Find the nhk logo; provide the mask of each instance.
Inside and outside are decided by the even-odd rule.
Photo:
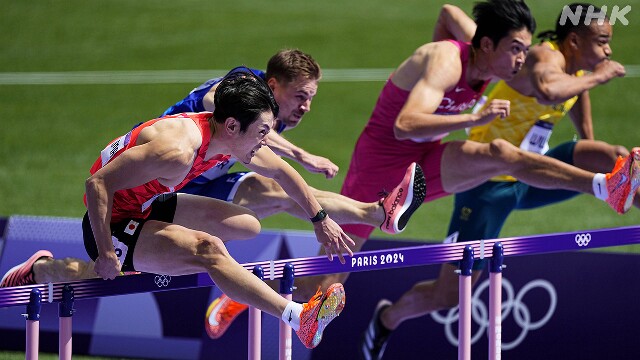
[[[584,25],[589,25],[592,20],[597,20],[598,24],[602,25],[605,20],[608,7],[605,5],[598,9],[592,5],[585,7],[581,5],[576,6],[573,11],[568,5],[565,5],[560,16],[559,24],[563,26],[566,24],[567,18],[574,26],[578,26],[581,17],[584,11],[586,11],[584,18]],[[608,19],[610,24],[613,25],[619,20],[624,25],[628,25],[628,21],[625,16],[630,12],[632,6],[628,5],[622,8],[616,5],[612,7],[610,15]]]

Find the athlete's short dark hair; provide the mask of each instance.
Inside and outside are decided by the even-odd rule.
[[[215,108],[213,114],[215,121],[219,123],[224,123],[228,117],[232,117],[240,122],[240,132],[245,132],[249,125],[256,121],[259,115],[266,111],[272,111],[274,118],[278,116],[279,108],[271,90],[265,81],[261,78],[257,76],[248,68],[242,67],[232,70],[225,76],[216,89],[214,97],[214,104]]]
[[[564,6],[556,21],[555,30],[549,30],[540,33],[537,37],[543,41],[548,39],[561,42],[572,32],[582,32],[588,29],[593,21],[598,21],[599,18],[608,19],[606,15],[599,7],[586,3],[574,3]],[[565,11],[566,7],[573,14],[579,14],[579,19],[576,23],[570,19],[565,17],[563,22],[563,14]],[[591,17],[591,21],[586,24],[585,25],[587,13]],[[591,7],[591,11],[587,10]]]
[[[477,28],[472,41],[472,46],[479,49],[481,39],[486,36],[492,40],[495,48],[501,39],[507,36],[510,32],[526,28],[529,32],[533,34],[536,28],[536,23],[527,5],[521,0],[488,0],[488,1],[476,3],[473,9],[473,15]]]

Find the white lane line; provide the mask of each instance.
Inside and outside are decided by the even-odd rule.
[[[175,83],[192,83],[197,85],[208,79],[225,75],[228,70],[171,70],[149,71],[81,71],[59,72],[8,72],[0,73],[0,85],[60,85],[79,84],[83,85],[102,84],[152,84]],[[349,82],[382,81],[387,79],[393,69],[324,69],[321,82]]]

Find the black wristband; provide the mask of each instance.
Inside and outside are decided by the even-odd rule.
[[[310,218],[310,221],[314,223],[317,222],[324,220],[327,216],[327,214],[324,209],[320,209],[316,215],[314,217]]]

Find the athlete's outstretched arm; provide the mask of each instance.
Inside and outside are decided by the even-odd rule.
[[[474,35],[477,27],[474,21],[463,11],[459,7],[445,3],[441,9],[434,30],[432,41],[440,41],[450,39],[467,42],[470,42]]]
[[[540,104],[553,105],[563,102],[588,90],[593,88],[598,85],[603,84],[616,77],[621,77],[625,76],[625,68],[618,62],[611,60],[604,60],[598,64],[592,72],[579,76],[572,75],[565,72],[565,60],[562,54],[542,46],[538,46],[531,49],[528,55],[525,63],[530,79],[536,93],[535,96]]]
[[[579,95],[577,101],[568,113],[581,139],[595,140],[594,134],[590,101],[589,92],[586,91]]]
[[[274,179],[282,188],[306,213],[309,218],[313,218],[318,214],[322,208],[313,194],[312,190],[296,170],[274,153],[268,146],[264,146],[257,151],[249,164],[244,164],[250,169],[263,176]],[[337,255],[342,263],[344,263],[343,250],[352,256],[353,252],[347,244],[354,246],[355,244],[351,238],[341,229],[339,225],[328,216],[320,221],[313,222],[314,230],[316,234],[318,242],[324,246],[329,260],[333,260],[333,254]]]
[[[272,130],[267,136],[267,145],[278,155],[287,157],[297,162],[310,172],[324,174],[328,178],[332,178],[337,174],[339,167],[330,160],[326,158],[312,154],[295,145],[279,134]]]

